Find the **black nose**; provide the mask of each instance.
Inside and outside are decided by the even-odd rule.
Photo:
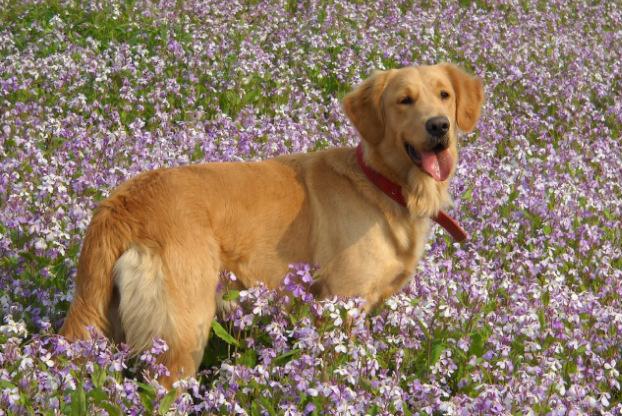
[[[448,132],[450,124],[448,118],[445,116],[437,116],[431,118],[426,121],[426,129],[429,134],[434,137],[439,138],[443,136]]]

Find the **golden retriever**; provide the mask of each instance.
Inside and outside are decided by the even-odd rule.
[[[124,183],[99,205],[87,230],[78,265],[76,292],[61,333],[71,340],[87,338],[87,325],[118,341],[127,342],[136,353],[150,346],[154,336],[164,339],[170,348],[161,358],[171,375],[161,380],[168,388],[179,378],[194,375],[200,363],[216,309],[220,271],[232,271],[246,288],[261,282],[271,288],[277,288],[291,263],[306,262],[320,265],[317,281],[312,288],[319,298],[334,295],[363,297],[369,309],[400,289],[414,272],[434,217],[451,202],[446,189],[457,165],[457,130],[472,131],[479,117],[483,98],[482,82],[450,64],[376,71],[344,98],[344,110],[362,138],[358,157],[354,148],[338,148],[307,154],[295,154],[253,163],[211,163],[148,171]],[[398,187],[396,200],[371,179],[369,172]]]

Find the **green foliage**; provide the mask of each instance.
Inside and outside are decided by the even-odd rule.
[[[239,346],[239,342],[232,336],[227,332],[227,331],[218,321],[214,320],[212,323],[212,328],[215,335],[222,340],[231,345],[238,346]]]

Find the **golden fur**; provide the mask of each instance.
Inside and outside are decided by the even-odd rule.
[[[353,148],[339,148],[307,154],[296,154],[254,163],[214,163],[155,170],[141,174],[121,185],[98,207],[89,226],[80,255],[75,296],[61,333],[71,340],[89,337],[85,327],[90,325],[117,341],[125,341],[137,352],[149,346],[153,337],[162,337],[171,349],[161,358],[172,374],[161,381],[169,386],[179,378],[194,375],[200,362],[218,301],[217,288],[220,271],[232,270],[245,288],[261,282],[272,288],[278,287],[290,263],[307,262],[320,265],[319,278],[313,289],[320,298],[331,295],[362,296],[371,308],[401,288],[414,271],[423,249],[430,226],[430,217],[449,204],[448,180],[436,181],[414,164],[403,147],[406,140],[416,149],[426,146],[425,120],[443,114],[450,120],[449,147],[455,172],[457,130],[470,131],[478,120],[483,97],[482,83],[451,64],[444,64],[376,72],[344,98],[344,109],[363,139],[364,157],[369,166],[402,186],[407,208],[401,207],[370,182],[357,164]],[[399,103],[406,96],[413,98],[412,105]],[[438,95],[441,89],[450,94],[444,100]]]

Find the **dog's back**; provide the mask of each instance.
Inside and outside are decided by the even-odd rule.
[[[234,271],[247,287],[261,281],[272,287],[277,287],[291,262],[310,261],[310,242],[305,242],[310,232],[308,201],[295,156],[271,161],[252,163],[217,163],[156,170],[142,174],[121,185],[97,209],[87,231],[79,262],[74,299],[61,333],[71,340],[89,338],[87,326],[117,341],[125,341],[136,353],[148,348],[154,337],[164,338],[169,345],[169,351],[163,360],[171,372],[171,381],[193,373],[199,365],[215,311],[219,273],[223,270]]]

